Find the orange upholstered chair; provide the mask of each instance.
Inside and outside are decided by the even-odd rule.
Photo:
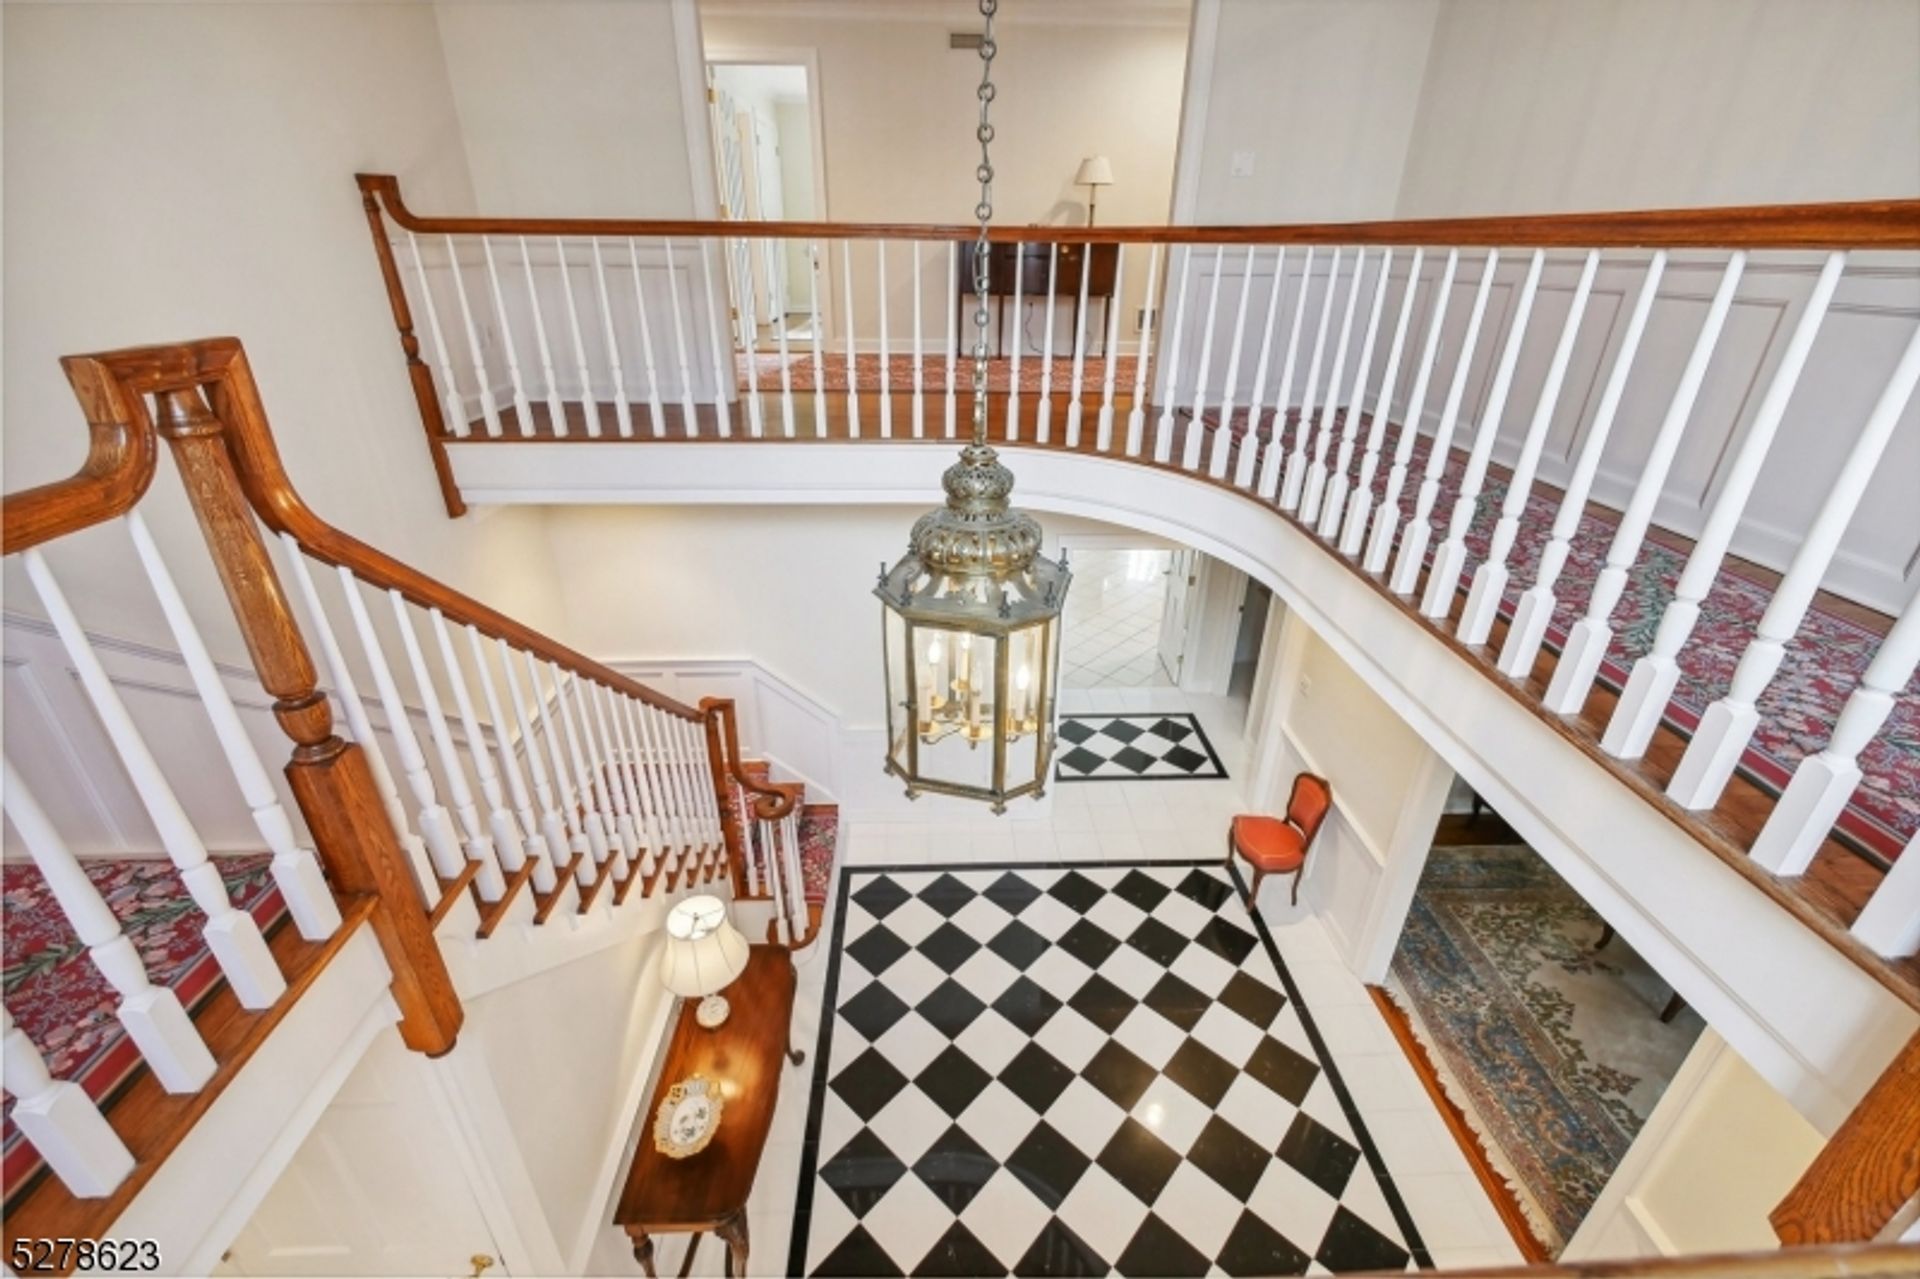
[[[1293,874],[1291,902],[1296,905],[1307,854],[1331,807],[1331,791],[1326,779],[1304,772],[1295,778],[1284,819],[1257,815],[1238,815],[1231,822],[1229,840],[1229,864],[1235,855],[1245,859],[1253,871],[1248,900],[1250,910],[1257,898],[1261,881],[1268,873]]]

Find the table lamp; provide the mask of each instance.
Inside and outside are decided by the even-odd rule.
[[[671,909],[665,921],[666,943],[661,969],[663,985],[672,995],[702,999],[696,1010],[697,1024],[710,1029],[723,1024],[729,1013],[728,1001],[719,993],[745,970],[749,956],[749,943],[730,921],[726,903],[714,895],[697,895],[678,902]]]
[[[1083,158],[1076,175],[1075,183],[1089,187],[1089,203],[1088,226],[1094,225],[1097,192],[1099,187],[1114,184],[1114,177],[1109,159],[1102,154]]]

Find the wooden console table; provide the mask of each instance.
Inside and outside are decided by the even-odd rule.
[[[727,1022],[713,1031],[699,1027],[694,1018],[697,1001],[689,1000],[681,1010],[655,1088],[640,1115],[641,1135],[614,1218],[633,1241],[635,1256],[648,1276],[654,1276],[653,1235],[690,1232],[689,1260],[701,1234],[711,1230],[727,1245],[726,1274],[745,1276],[748,1251],[747,1203],[773,1119],[781,1082],[783,1059],[799,1066],[806,1056],[788,1044],[797,980],[790,954],[783,946],[755,945],[743,974],[724,991],[733,1008]],[[669,1086],[695,1073],[710,1081],[725,1103],[719,1127],[707,1147],[686,1159],[673,1159],[654,1148],[654,1119]]]
[[[1101,303],[1099,324],[1088,323],[1089,345],[1101,344],[1103,354],[1108,312],[1115,303],[1115,288],[1120,245],[1116,243],[1059,243],[1052,297],[1070,299],[1074,309],[1063,342],[1056,341],[1054,348],[1057,358],[1074,355],[1075,336],[1080,330],[1080,293],[1082,272],[1087,271],[1087,301]],[[1005,355],[1006,301],[1017,293],[1028,300],[1048,298],[1049,240],[990,245],[988,297],[998,300],[995,341],[996,356]],[[976,245],[969,240],[959,244],[956,319],[959,331],[970,332]],[[1021,316],[1014,316],[1015,343],[1022,341]],[[1035,228],[1037,234],[1044,234],[1044,228]]]

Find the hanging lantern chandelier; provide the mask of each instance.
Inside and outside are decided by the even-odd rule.
[[[882,602],[888,733],[887,770],[904,780],[910,798],[924,791],[987,800],[999,814],[1011,798],[1043,795],[1054,746],[1061,613],[1071,576],[1063,553],[1058,563],[1041,555],[1042,531],[1036,519],[1009,506],[1014,477],[987,442],[990,227],[993,171],[991,161],[995,0],[980,0],[985,26],[979,52],[983,65],[979,90],[978,234],[973,255],[974,320],[972,439],[942,478],[947,503],[921,517],[911,529],[908,551],[890,570],[883,565],[875,593]]]

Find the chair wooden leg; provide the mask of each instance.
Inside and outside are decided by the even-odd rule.
[[[1266,873],[1263,869],[1254,868],[1247,897],[1247,907],[1250,913],[1255,910],[1257,903],[1261,884]]]
[[[1685,1002],[1681,995],[1677,992],[1672,995],[1659,1016],[1659,1020],[1663,1023],[1670,1023],[1685,1006]]]
[[[1304,872],[1304,864],[1293,873],[1290,905],[1297,907],[1300,887]]]

